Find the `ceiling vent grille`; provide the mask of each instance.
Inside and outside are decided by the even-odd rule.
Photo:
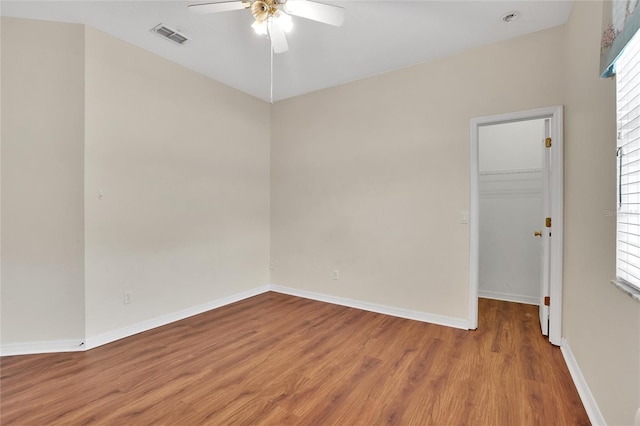
[[[186,35],[179,33],[179,32],[168,27],[163,24],[160,24],[155,27],[151,29],[151,31],[166,39],[167,39],[177,44],[182,45],[186,43],[190,39]]]

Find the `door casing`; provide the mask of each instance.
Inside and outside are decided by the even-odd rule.
[[[549,312],[549,339],[552,344],[560,346],[562,338],[562,284],[563,262],[563,105],[483,117],[473,118],[470,123],[470,245],[469,290],[469,329],[477,329],[478,323],[479,250],[479,127],[525,120],[550,118],[550,134],[552,139],[551,154],[551,172],[550,187],[552,230],[550,253],[550,276],[549,281],[551,302]]]

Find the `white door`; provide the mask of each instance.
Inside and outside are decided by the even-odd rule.
[[[551,198],[550,193],[551,175],[551,149],[547,146],[550,136],[550,119],[546,119],[544,124],[545,130],[545,140],[543,140],[542,149],[544,150],[543,179],[543,207],[540,230],[535,233],[536,236],[541,238],[541,271],[540,290],[539,313],[541,329],[543,335],[548,336],[549,332],[549,307],[546,302],[549,298],[550,290],[550,272],[551,234]]]

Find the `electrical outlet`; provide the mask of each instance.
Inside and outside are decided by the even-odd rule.
[[[129,291],[125,291],[124,294],[124,304],[129,304],[133,302],[133,300],[132,293]]]
[[[338,270],[334,270],[333,273],[333,280],[339,280],[340,278],[340,271]]]

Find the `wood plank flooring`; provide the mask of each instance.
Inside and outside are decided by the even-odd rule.
[[[107,425],[225,425],[229,424],[294,425],[580,425],[590,424],[558,347],[550,345],[540,334],[535,306],[481,299],[479,305],[479,330],[465,331],[387,316],[270,292],[200,315],[85,352],[7,357],[0,359],[0,422],[4,425],[102,424]]]

